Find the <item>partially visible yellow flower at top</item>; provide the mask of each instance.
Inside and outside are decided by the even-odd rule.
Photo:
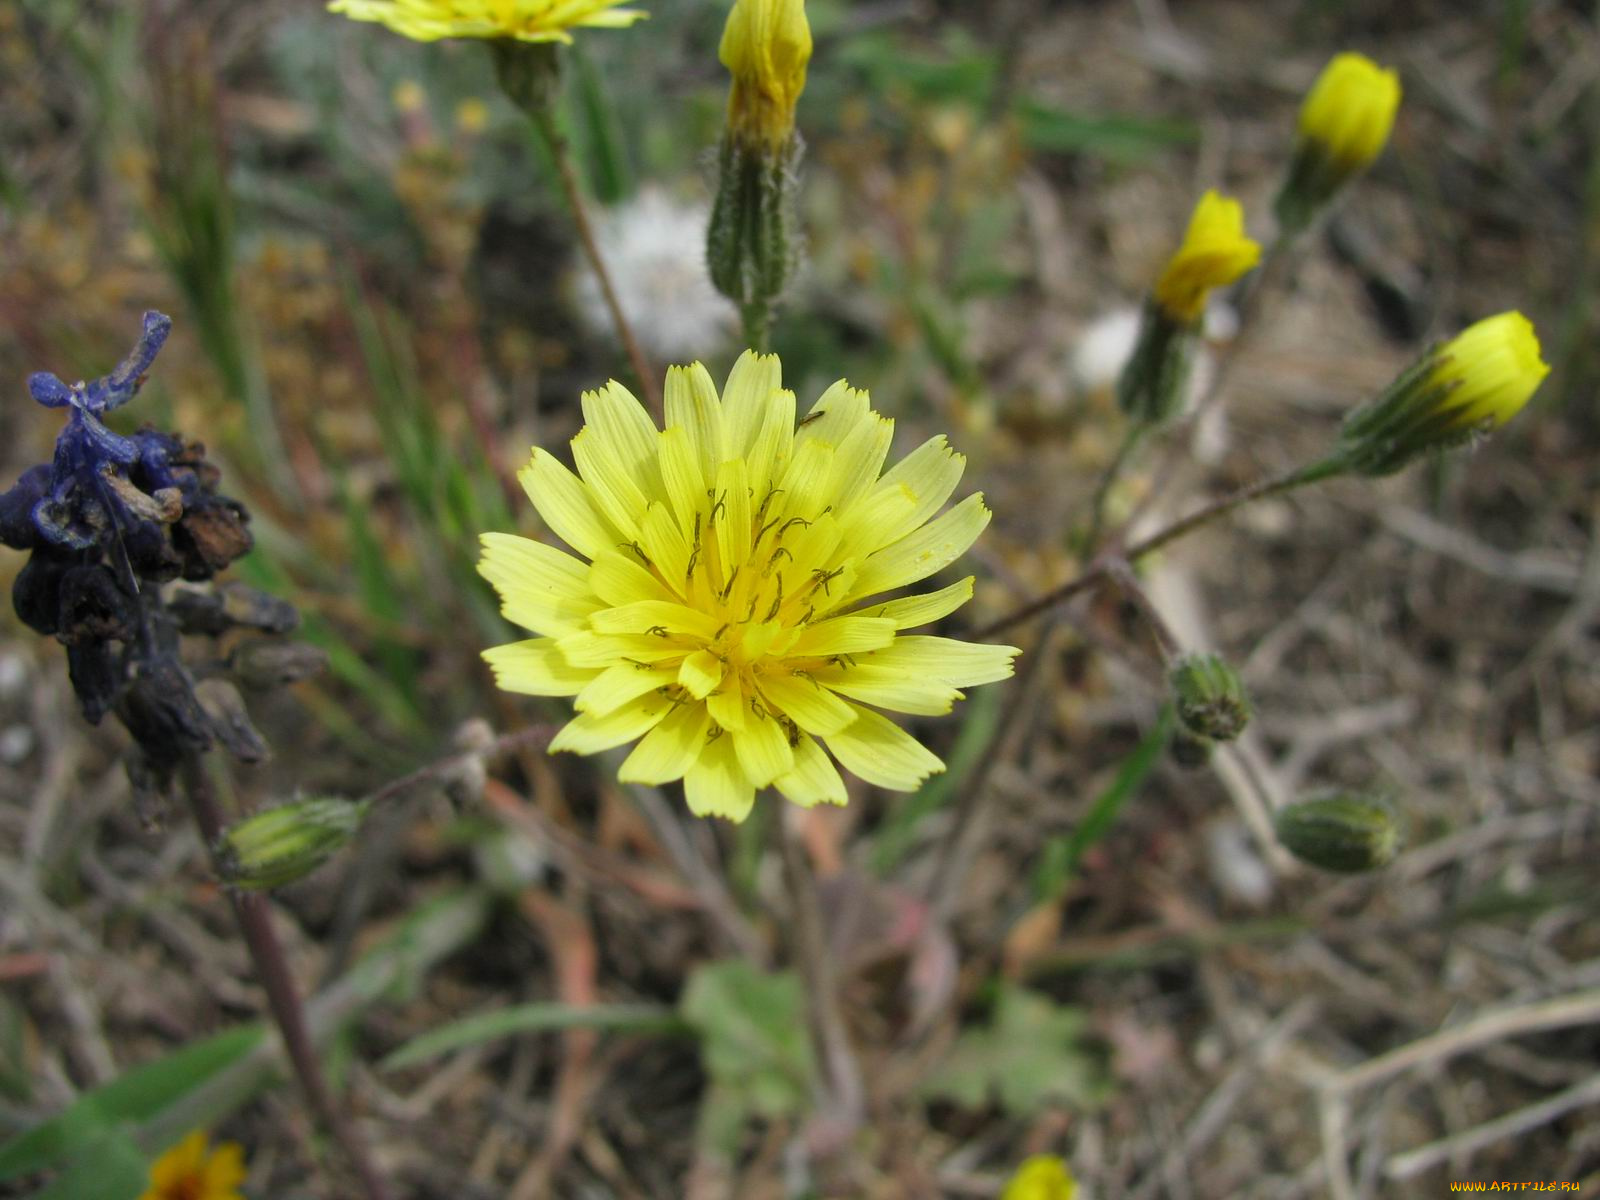
[[[734,135],[760,141],[776,152],[793,131],[795,106],[806,82],[806,73],[813,46],[803,0],[736,0],[727,20],[718,55],[733,77],[727,122]]]
[[[549,747],[589,755],[641,739],[618,770],[621,781],[657,785],[682,779],[691,812],[742,821],[767,785],[799,805],[844,804],[846,789],[833,760],[871,784],[908,792],[945,765],[877,709],[929,715],[948,713],[965,688],[1010,677],[1015,648],[903,633],[952,613],[973,594],[971,576],[934,592],[885,600],[873,598],[928,578],[962,556],[991,517],[976,493],[938,515],[960,480],[965,461],[938,435],[884,472],[894,422],[871,411],[867,394],[838,381],[797,424],[795,395],[782,388],[779,359],[748,352],[738,360],[720,396],[704,366],[674,367],[666,374],[664,431],[659,431],[633,396],[615,382],[581,397],[585,424],[571,443],[577,475],[539,447],[519,477],[545,524],[582,558],[526,537],[485,533],[480,571],[500,593],[506,618],[539,636],[484,652],[502,689],[535,695],[575,697],[576,714]]]
[[[1259,263],[1261,246],[1245,234],[1242,205],[1237,201],[1209,189],[1201,198],[1193,214],[1182,244],[1167,264],[1153,291],[1156,302],[1173,321],[1186,324],[1196,321],[1203,312],[1210,290],[1233,282]]]
[[[628,26],[648,15],[642,10],[617,7],[623,0],[332,0],[327,9],[355,20],[381,23],[396,33],[420,42],[451,38],[510,39],[527,42],[571,42],[570,29],[581,26],[618,28]]]
[[[1053,1156],[1039,1155],[1027,1159],[1008,1183],[998,1200],[1073,1200],[1076,1190],[1075,1180],[1062,1159]]]
[[[138,1200],[246,1200],[238,1188],[246,1177],[242,1148],[236,1143],[226,1142],[208,1151],[208,1135],[196,1130],[162,1155],[151,1166],[148,1187]]]
[[[1346,176],[1365,169],[1383,150],[1393,126],[1401,96],[1401,89],[1397,74],[1356,52],[1338,53],[1323,70],[1303,103],[1299,119],[1299,135],[1318,149],[1340,173]]]

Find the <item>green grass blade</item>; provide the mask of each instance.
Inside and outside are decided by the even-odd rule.
[[[470,1017],[438,1027],[400,1047],[381,1061],[380,1068],[387,1070],[405,1067],[458,1049],[521,1034],[579,1028],[632,1033],[683,1034],[692,1029],[673,1009],[655,1005],[622,1005],[578,1007],[551,1003],[532,1003]]]
[[[1172,718],[1170,706],[1164,708],[1155,725],[1122,763],[1109,786],[1097,796],[1083,820],[1069,833],[1052,838],[1046,844],[1034,878],[1034,894],[1041,902],[1059,895],[1069,882],[1086,852],[1108,833],[1128,801],[1139,789],[1157,764],[1168,740]]]
[[[264,1033],[259,1026],[246,1026],[188,1045],[162,1058],[129,1071],[82,1096],[61,1113],[0,1147],[0,1182],[51,1165],[83,1150],[96,1135],[125,1121],[144,1119],[178,1099],[255,1048]]]

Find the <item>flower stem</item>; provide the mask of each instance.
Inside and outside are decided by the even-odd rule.
[[[318,1120],[340,1144],[360,1178],[368,1200],[393,1200],[393,1194],[373,1163],[364,1142],[344,1112],[334,1103],[307,1025],[305,1011],[282,946],[273,928],[267,899],[262,893],[230,889],[228,894],[293,1068]],[[197,826],[216,866],[214,849],[223,831],[224,821],[202,756],[190,753],[183,762],[183,783]]]
[[[617,291],[604,262],[590,221],[568,141],[559,129],[552,109],[547,104],[530,109],[529,115],[555,162],[563,191],[581,243],[598,282],[605,302],[629,360],[647,407],[659,419],[662,415],[660,392],[649,364],[622,309]]]
[[[771,305],[766,300],[757,300],[740,306],[741,323],[746,347],[763,354],[768,351],[773,317]]]
[[[1336,475],[1344,469],[1340,460],[1330,458],[1260,481],[1201,508],[1119,553],[1101,554],[1076,577],[968,635],[974,640],[986,641],[1019,624],[1053,609],[1074,596],[1102,582],[1113,573],[1117,564],[1131,564],[1249,503],[1274,495],[1281,494]]]

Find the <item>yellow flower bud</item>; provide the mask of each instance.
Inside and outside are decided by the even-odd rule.
[[[999,1200],[1073,1200],[1076,1190],[1075,1180],[1062,1160],[1055,1156],[1039,1155],[1027,1159],[1008,1183]]]
[[[1308,94],[1300,112],[1299,131],[1301,138],[1313,143],[1348,176],[1364,169],[1381,154],[1390,134],[1401,97],[1400,83],[1395,71],[1382,68],[1362,54],[1345,52],[1335,56],[1327,65]]]
[[[719,50],[720,59],[734,77],[729,99],[728,126],[734,136],[761,142],[774,152],[781,148],[793,131],[795,106],[804,86],[813,43],[802,0],[736,0],[727,21]]]
[[[1344,422],[1334,459],[1342,468],[1372,477],[1398,471],[1428,450],[1452,447],[1505,424],[1524,407],[1550,369],[1542,360],[1539,341],[1531,323],[1521,312],[1509,311],[1478,322],[1451,340],[1431,349],[1380,396],[1349,415]]]
[[[1210,190],[1203,195],[1193,214],[1182,245],[1167,264],[1154,289],[1154,299],[1163,312],[1176,323],[1189,324],[1199,319],[1211,290],[1236,280],[1258,264],[1262,248],[1245,234],[1242,207],[1238,201]]]
[[[1274,205],[1282,229],[1290,233],[1301,231],[1351,178],[1365,170],[1381,153],[1389,137],[1400,101],[1401,90],[1397,75],[1357,53],[1341,53],[1331,60],[1308,94],[1299,115],[1298,138],[1290,168]]]
[[[1551,368],[1542,361],[1540,344],[1533,324],[1519,311],[1509,311],[1477,322],[1433,352],[1432,383],[1447,390],[1437,407],[1440,415],[1447,415],[1449,431],[1467,432],[1501,427],[1524,407]]]

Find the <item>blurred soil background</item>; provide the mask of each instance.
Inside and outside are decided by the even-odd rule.
[[[806,821],[868,1089],[869,1131],[815,1187],[825,1197],[990,1197],[1027,1152],[1064,1153],[1093,1198],[1404,1197],[1443,1194],[1450,1179],[1600,1182],[1600,676],[1596,670],[1600,416],[1600,16],[1587,4],[1246,0],[809,2],[817,51],[800,109],[809,269],[779,320],[774,346],[803,405],[844,374],[898,422],[896,454],[947,430],[997,516],[974,556],[979,598],[944,630],[971,629],[1075,572],[1073,529],[1123,429],[1108,389],[1129,317],[1207,185],[1240,195],[1261,238],[1303,91],[1332,52],[1356,48],[1400,70],[1406,91],[1392,146],[1329,224],[1275,264],[1237,346],[1227,311],[1214,324],[1225,402],[1127,475],[1112,503],[1124,515],[1160,480],[1146,525],[1317,453],[1345,410],[1387,382],[1426,342],[1507,307],[1530,314],[1555,370],[1526,413],[1482,448],[1377,484],[1342,482],[1254,508],[1170,551],[1146,574],[1151,593],[1185,642],[1220,649],[1242,668],[1259,715],[1238,753],[1183,771],[1152,736],[1163,694],[1147,632],[1108,595],[1020,643],[1043,658],[1023,720],[996,731],[1008,685],[977,692],[953,717],[916,724],[953,769],[912,800],[867,789]],[[146,307],[172,314],[176,332],[126,422],[152,421],[203,440],[251,511],[258,548],[233,574],[293,600],[330,671],[252,707],[275,758],[235,777],[246,809],[301,793],[361,794],[453,750],[465,721],[511,730],[563,710],[494,692],[477,652],[509,632],[472,569],[479,531],[536,529],[512,476],[534,442],[558,448],[579,426],[578,392],[627,369],[585,280],[551,169],[474,44],[418,45],[298,3],[20,1],[0,8],[0,481],[49,456],[60,419],[28,400],[28,372],[93,378],[122,357]],[[735,1153],[714,1120],[730,1094],[687,1029],[522,1033],[395,1068],[383,1056],[447,1021],[534,1001],[675,1006],[697,969],[748,942],[782,962],[781,887],[757,833],[664,820],[681,796],[629,798],[598,761],[525,755],[380,805],[357,846],[281,896],[282,927],[308,989],[449,889],[488,880],[502,899],[468,946],[364,1012],[333,1054],[378,1157],[408,1197],[783,1197],[802,1114],[780,1094],[733,1104]],[[120,765],[122,730],[88,727],[74,708],[61,649],[0,615],[0,1141],[132,1066],[263,1013],[221,891],[184,813],[136,812]],[[700,228],[726,84],[714,53],[726,9],[708,0],[656,0],[634,30],[582,32],[569,54],[565,114],[623,291],[654,364],[701,356],[720,380],[736,354],[735,322],[699,279]],[[1409,848],[1383,873],[1344,880],[1296,866],[1259,835],[1268,809],[1309,789],[1379,783],[1401,798]],[[247,1104],[216,1130],[248,1148],[252,1196],[326,1198],[352,1194],[291,1084]],[[986,785],[991,835],[941,930],[920,901],[952,796]],[[695,863],[724,863],[729,891],[709,904]]]

